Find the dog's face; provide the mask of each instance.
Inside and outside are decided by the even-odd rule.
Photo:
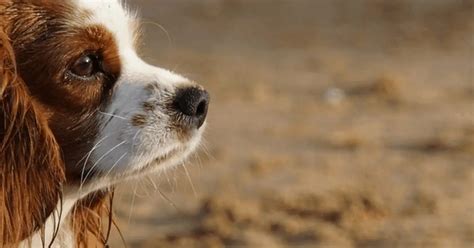
[[[149,65],[139,58],[136,49],[139,22],[116,0],[15,0],[5,6],[3,12],[8,22],[5,28],[9,34],[15,52],[18,70],[35,102],[44,114],[51,129],[61,149],[65,163],[68,184],[76,185],[101,181],[109,184],[120,180],[179,163],[197,146],[205,123],[209,99],[207,92],[189,80],[166,70]]]

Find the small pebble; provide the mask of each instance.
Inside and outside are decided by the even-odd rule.
[[[341,104],[341,102],[345,100],[346,96],[346,94],[342,89],[334,87],[328,89],[324,92],[323,97],[324,101],[332,105],[337,105]]]

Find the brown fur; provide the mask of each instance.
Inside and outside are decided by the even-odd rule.
[[[63,163],[60,155],[60,151],[55,139],[44,118],[34,104],[21,77],[16,74],[15,58],[7,36],[0,31],[0,155],[0,244],[16,244],[41,228],[48,216],[52,213],[61,197],[61,187],[65,180]]]
[[[43,229],[47,218],[53,215],[58,218],[61,213],[53,210],[61,203],[63,185],[78,183],[79,179],[76,165],[85,152],[89,150],[98,125],[91,116],[108,98],[114,81],[120,72],[120,63],[116,46],[111,35],[99,26],[73,29],[65,24],[69,16],[65,16],[73,8],[65,2],[53,0],[34,1],[30,0],[15,1],[7,0],[0,0],[0,191],[0,247],[16,247],[21,241],[28,240],[34,233]],[[112,220],[111,203],[112,194],[108,191],[94,192],[76,204],[70,217],[76,240],[76,247],[85,247],[93,241],[96,247],[106,246],[110,225],[104,225],[102,216],[109,218],[109,224]],[[92,83],[77,82],[73,79],[62,76],[70,61],[77,57],[83,50],[92,50],[101,52],[108,75]],[[49,240],[45,240],[43,246],[48,246]]]
[[[71,218],[71,224],[75,234],[76,242],[76,247],[90,247],[107,246],[108,241],[113,222],[113,213],[112,209],[113,195],[113,191],[107,191],[99,191],[89,195],[73,207]],[[104,216],[109,217],[104,220]]]

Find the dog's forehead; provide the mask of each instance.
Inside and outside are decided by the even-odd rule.
[[[124,50],[133,48],[137,26],[137,19],[136,14],[132,13],[122,0],[73,0],[77,6],[79,11],[87,11],[87,17],[84,24],[87,25],[96,25],[98,24],[103,26],[114,35],[120,49],[120,50]]]

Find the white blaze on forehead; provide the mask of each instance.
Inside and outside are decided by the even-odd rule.
[[[158,82],[162,84],[172,84],[178,82],[189,82],[186,78],[164,69],[152,66],[143,61],[136,53],[134,46],[136,27],[138,20],[136,12],[131,13],[122,0],[73,0],[81,10],[89,11],[90,15],[85,24],[98,24],[102,25],[115,37],[119,51],[122,67],[122,78],[129,79],[136,79],[134,81]]]
[[[93,25],[98,24],[102,25],[108,29],[114,36],[120,51],[133,49],[134,38],[135,32],[134,27],[136,20],[136,14],[133,14],[129,11],[121,0],[73,0],[79,6],[80,10],[84,10],[90,13],[89,19],[85,20],[87,24]]]
[[[167,70],[151,66],[141,60],[136,53],[134,46],[136,28],[138,21],[137,14],[136,12],[132,13],[121,0],[74,0],[80,9],[90,12],[89,19],[85,22],[92,25],[97,24],[102,25],[115,37],[121,58],[123,67],[122,70],[125,74],[133,74],[130,76],[139,76],[134,74],[149,74],[155,78],[160,78],[152,80],[166,83],[169,82],[186,82],[188,80]]]

